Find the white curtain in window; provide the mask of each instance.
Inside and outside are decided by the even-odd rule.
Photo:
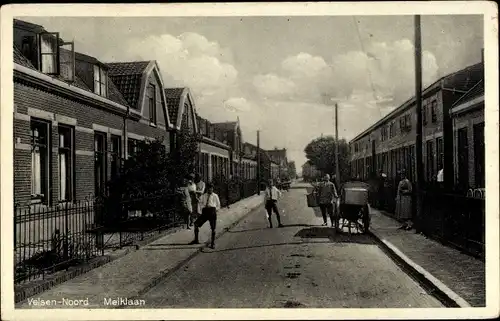
[[[31,178],[32,194],[35,195],[41,194],[41,162],[40,151],[38,147],[35,147],[32,151],[32,161]]]
[[[106,74],[104,70],[100,68],[99,67],[100,71],[100,84],[101,88],[100,89],[100,93],[102,96],[106,96],[107,90],[107,83]]]
[[[67,156],[64,152],[59,154],[60,172],[60,176],[59,174],[60,182],[60,200],[65,200],[66,198],[67,184],[67,174],[66,170],[67,160]]]
[[[94,93],[99,94],[100,94],[100,69],[97,65],[94,65]]]
[[[41,56],[42,72],[45,73],[54,73],[56,70],[56,58],[54,44],[49,40],[51,40],[48,35],[47,37],[43,38],[41,42],[41,48],[42,58]]]

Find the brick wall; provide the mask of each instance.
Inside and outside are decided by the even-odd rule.
[[[94,194],[94,130],[107,132],[108,151],[111,145],[111,134],[123,136],[123,117],[119,115],[103,109],[98,108],[81,101],[43,90],[20,81],[14,81],[14,102],[15,106],[14,123],[14,164],[15,168],[14,179],[15,202],[25,203],[30,201],[31,189],[31,182],[30,121],[32,117],[41,118],[52,124],[50,147],[51,160],[49,178],[50,182],[49,193],[52,204],[59,199],[59,173],[58,150],[59,146],[58,129],[59,123],[73,126],[75,138],[75,187],[77,199],[83,199],[90,194]],[[168,150],[169,142],[169,134],[165,129],[152,127],[148,124],[128,119],[128,133],[154,138],[162,136],[166,138],[164,142]],[[111,154],[107,156],[108,178],[110,173]],[[124,153],[124,144],[122,136],[122,153]]]

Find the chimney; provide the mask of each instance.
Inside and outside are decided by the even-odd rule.
[[[481,63],[484,63],[484,48],[482,48],[481,51]]]

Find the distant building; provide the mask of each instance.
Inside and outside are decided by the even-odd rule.
[[[275,173],[274,171],[273,176],[274,178],[278,178],[282,180],[287,180],[289,179],[288,170],[288,165],[287,152],[285,148],[281,149],[275,148],[274,150],[270,150],[266,151],[273,163],[278,165],[274,167]]]

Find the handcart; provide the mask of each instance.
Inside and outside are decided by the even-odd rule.
[[[369,185],[365,183],[357,181],[348,181],[342,185],[341,189],[339,207],[339,218],[342,223],[342,227],[347,225],[349,228],[349,233],[351,233],[351,228],[353,224],[358,231],[361,229],[363,233],[367,233],[369,229],[371,216],[369,202],[368,203],[369,195]]]

